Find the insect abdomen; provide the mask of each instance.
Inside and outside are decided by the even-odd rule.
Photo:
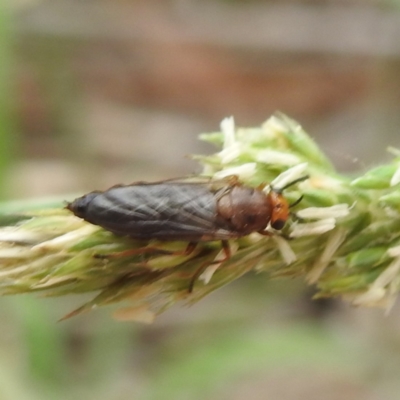
[[[80,216],[89,222],[100,226],[116,234],[129,236],[136,239],[183,240],[202,240],[206,237],[218,239],[229,237],[229,232],[216,226],[216,203],[215,194],[209,190],[208,185],[184,184],[161,184],[141,184],[117,187],[96,195],[87,203],[84,213]],[[83,197],[70,205],[70,209],[74,212],[74,203],[85,198]]]

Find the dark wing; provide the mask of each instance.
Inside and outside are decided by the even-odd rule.
[[[139,239],[184,240],[201,240],[204,236],[213,237],[218,229],[215,225],[216,217],[216,204],[215,193],[211,191],[209,185],[196,183],[175,183],[164,182],[154,184],[140,183],[128,186],[115,187],[93,198],[87,208],[84,219],[117,234],[124,235]],[[226,235],[230,233],[220,229],[220,235]]]
[[[165,184],[182,185],[207,185],[214,191],[227,186],[240,185],[238,178],[236,175],[229,176],[225,178],[215,179],[209,176],[193,175],[194,176],[177,177],[160,181],[151,182],[143,181],[137,181],[130,184],[129,185],[123,184],[116,185],[109,189],[112,189],[120,187],[135,186],[152,186]]]

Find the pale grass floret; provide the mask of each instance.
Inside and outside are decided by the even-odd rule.
[[[292,238],[311,235],[319,235],[333,229],[336,225],[336,220],[339,218],[345,217],[350,214],[350,209],[348,205],[344,203],[328,207],[309,207],[296,212],[296,214],[299,218],[310,219],[316,219],[319,221],[311,222],[299,222],[292,225],[292,231],[289,233]]]
[[[15,246],[11,247],[6,247],[0,248],[0,259],[26,259],[32,257],[32,252],[30,248],[28,248],[20,246]]]
[[[358,296],[353,300],[353,304],[363,306],[371,306],[382,305],[389,309],[393,305],[394,301],[395,292],[398,289],[393,287],[393,282],[397,283],[400,270],[400,257],[396,257],[390,265],[379,275],[366,292]]]
[[[299,218],[308,219],[314,219],[339,218],[347,216],[350,212],[349,206],[345,203],[341,203],[333,206],[327,207],[311,207],[300,210],[295,213]]]
[[[211,281],[212,277],[219,267],[220,267],[221,263],[215,263],[217,264],[213,264],[207,267],[203,273],[199,276],[199,280],[203,281],[204,285],[206,285]]]
[[[297,259],[296,255],[290,246],[287,240],[277,235],[271,237],[273,238],[273,239],[277,245],[278,248],[283,259],[287,265],[289,265],[296,261]]]
[[[356,297],[353,301],[354,305],[371,306],[381,305],[386,307],[386,313],[388,313],[393,306],[395,302],[400,281],[400,246],[396,246],[388,249],[388,255],[394,258],[392,262],[378,277],[370,286],[366,292]]]
[[[235,125],[234,118],[232,115],[231,117],[227,117],[222,120],[220,124],[221,132],[223,133],[224,137],[224,141],[223,148],[225,149],[230,147],[234,144],[236,143],[235,132]]]
[[[288,154],[288,153],[275,150],[261,150],[257,152],[256,159],[259,162],[266,164],[292,166],[300,164],[300,158],[292,154]]]
[[[392,262],[378,277],[373,284],[379,287],[384,287],[388,286],[389,294],[393,294],[398,289],[397,285],[400,278],[399,276],[400,268],[400,256],[396,256]],[[390,255],[396,252],[392,250],[393,251],[388,251],[389,255]]]
[[[204,272],[200,275],[199,280],[203,281],[205,283],[203,284],[208,284],[211,280],[215,272],[220,266],[225,259],[226,255],[225,256],[225,252],[222,248],[215,258],[212,264],[206,268]],[[230,247],[230,252],[232,256],[236,253],[239,247],[239,245],[235,242],[231,242],[233,243],[228,243],[229,249]]]
[[[12,277],[16,275],[21,274],[27,271],[28,267],[24,265],[10,270],[1,271],[0,274],[0,279],[3,279],[8,277]]]
[[[59,254],[43,255],[37,258],[32,259],[33,254],[31,251],[27,250],[26,251],[27,256],[22,259],[23,261],[20,266],[18,266],[0,271],[0,279],[3,279],[7,277],[13,277],[18,276],[25,272],[35,272],[40,271],[47,266],[51,266],[59,262],[61,258]],[[48,276],[44,276],[39,283],[34,283],[33,286],[38,287],[42,281],[47,281],[51,278]],[[17,257],[20,259],[22,257]]]
[[[244,180],[252,178],[256,171],[256,163],[247,163],[239,166],[227,168],[217,172],[213,175],[215,179],[220,179],[225,178],[231,176],[238,176],[239,178]]]
[[[224,136],[224,140],[223,149],[218,154],[221,160],[221,164],[227,164],[235,160],[241,153],[241,147],[240,143],[236,140],[235,133],[235,125],[233,117],[227,117],[220,123],[221,130]]]
[[[274,116],[271,116],[262,126],[262,130],[264,134],[264,135],[270,138],[278,137],[287,129],[280,119]]]
[[[288,169],[282,173],[276,178],[272,181],[270,186],[274,188],[279,188],[283,187],[300,178],[303,177],[308,166],[308,163],[302,163]],[[266,188],[267,191],[270,188]]]
[[[221,164],[225,165],[235,160],[240,156],[241,152],[241,148],[239,144],[240,143],[234,143],[233,145],[219,152],[219,156],[221,159]]]
[[[390,186],[394,186],[400,183],[400,165],[399,165],[392,177],[390,182]]]
[[[335,228],[335,224],[336,222],[335,218],[326,218],[315,222],[305,223],[296,223],[292,225],[292,229],[289,236],[292,238],[295,238],[304,236],[319,235],[329,231]]]
[[[344,241],[346,237],[346,233],[345,229],[340,228],[330,234],[330,236],[322,253],[316,260],[313,265],[311,270],[308,273],[306,278],[308,283],[312,284],[316,283],[331,261],[335,253]]]
[[[388,217],[393,218],[398,218],[400,215],[398,211],[392,208],[387,206],[388,207],[384,207],[383,210]]]
[[[309,180],[309,184],[314,188],[323,189],[327,190],[331,192],[339,191],[343,187],[343,183],[339,180],[335,178],[327,176],[320,176],[312,175]],[[353,180],[352,185],[354,181]]]
[[[35,231],[30,231],[17,228],[13,227],[11,228],[5,227],[0,230],[0,242],[17,243],[22,243],[26,244],[37,243],[47,238],[43,233]]]
[[[100,229],[98,226],[87,224],[81,228],[74,230],[63,235],[57,237],[53,239],[45,241],[37,245],[32,247],[32,251],[39,250],[63,250],[69,246],[73,245],[86,238],[91,234],[95,232]]]
[[[389,256],[394,258],[395,257],[400,257],[400,245],[392,247],[387,250]]]
[[[387,307],[388,303],[386,297],[386,290],[381,287],[372,287],[367,291],[354,297],[353,297],[351,301],[353,305],[357,306],[372,307]],[[350,298],[353,296],[345,296],[345,298]]]

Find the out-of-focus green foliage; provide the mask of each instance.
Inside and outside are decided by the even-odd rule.
[[[7,195],[5,184],[6,173],[10,165],[14,158],[14,151],[16,140],[15,128],[12,116],[15,88],[13,87],[14,83],[12,72],[13,68],[12,47],[12,35],[10,19],[10,15],[6,2],[1,2],[0,7],[0,199],[4,199]]]

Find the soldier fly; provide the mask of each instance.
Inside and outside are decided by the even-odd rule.
[[[77,216],[92,224],[97,225],[117,235],[127,236],[137,240],[184,241],[190,242],[183,254],[189,255],[196,246],[197,242],[221,240],[225,256],[221,262],[230,258],[230,250],[227,240],[242,237],[254,232],[266,235],[272,234],[265,229],[270,225],[274,230],[282,230],[289,217],[289,208],[297,204],[301,198],[290,206],[282,193],[288,187],[308,178],[307,176],[298,179],[281,188],[272,188],[267,194],[264,190],[265,184],[255,188],[240,184],[236,175],[223,180],[203,182],[194,182],[178,180],[169,180],[152,183],[144,182],[115,186],[105,191],[94,191],[76,199],[65,207]],[[156,250],[153,246],[140,249],[128,250],[124,254],[136,254]]]

